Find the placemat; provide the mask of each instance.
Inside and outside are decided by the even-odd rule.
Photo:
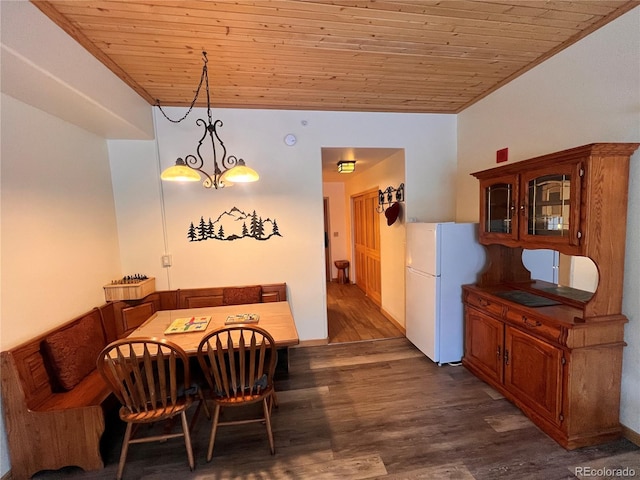
[[[503,292],[497,292],[496,295],[519,304],[529,307],[538,307],[560,305],[560,302],[527,292],[515,290]]]

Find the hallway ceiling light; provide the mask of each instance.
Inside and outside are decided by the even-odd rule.
[[[201,173],[204,177],[203,184],[205,188],[213,188],[217,189],[232,185],[236,182],[241,183],[253,182],[259,179],[258,173],[246,165],[243,159],[231,155],[227,156],[226,149],[216,129],[224,124],[220,119],[212,121],[207,64],[207,53],[202,51],[203,59],[203,67],[200,82],[197,88],[195,96],[187,112],[182,118],[175,120],[169,118],[161,108],[159,100],[156,100],[156,105],[167,120],[173,123],[179,123],[185,119],[193,109],[203,83],[205,84],[207,99],[207,121],[201,118],[196,120],[196,124],[202,126],[204,130],[196,148],[196,155],[191,154],[177,159],[175,164],[161,172],[161,179],[168,181],[201,181]],[[209,174],[204,169],[204,161],[201,151],[204,142],[207,135],[211,142],[213,161],[213,173]]]
[[[352,160],[342,160],[337,163],[339,173],[350,173],[354,172],[355,168],[355,164],[356,162]]]

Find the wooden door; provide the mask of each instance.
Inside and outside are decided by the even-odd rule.
[[[381,289],[380,246],[379,215],[376,210],[378,199],[378,189],[353,197],[354,246],[355,252],[355,267],[356,283],[376,305],[381,306]]]
[[[486,376],[498,383],[502,383],[503,375],[503,346],[504,324],[501,322],[472,308],[465,308],[465,361],[482,371]]]
[[[562,350],[510,326],[505,327],[505,376],[504,381],[505,387],[524,403],[539,414],[544,416],[557,424],[560,424],[562,383]]]
[[[363,219],[365,215],[364,210],[364,198],[358,196],[353,198],[353,220],[354,242],[355,258],[352,267],[355,271],[355,283],[362,291],[366,293],[367,284],[366,283],[366,277],[365,232],[366,225]]]

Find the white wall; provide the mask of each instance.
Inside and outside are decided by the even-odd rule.
[[[434,217],[430,204],[445,204],[454,215],[455,141],[455,117],[442,115],[418,115],[221,109],[214,111],[214,118],[221,118],[225,124],[219,132],[230,154],[241,157],[262,175],[259,182],[216,191],[192,184],[163,183],[161,195],[158,185],[158,168],[152,144],[110,141],[110,149],[123,271],[128,272],[145,268],[144,273],[158,277],[168,274],[166,285],[175,288],[280,282],[288,283],[290,301],[301,340],[327,339],[324,257],[321,149],[325,145],[404,148],[408,169],[415,173],[406,183],[407,209],[427,220]],[[252,240],[188,242],[187,232],[190,222],[198,222],[201,216],[214,218],[234,207],[276,219],[282,235],[263,242]],[[190,117],[178,125],[169,123],[157,113],[157,131],[159,158],[163,169],[174,163],[176,158],[193,153],[202,133],[194,120],[206,114],[202,109],[195,109]],[[163,272],[160,266],[160,256],[163,252],[161,210],[163,205],[165,211],[167,250],[173,257],[173,266]],[[287,133],[295,133],[299,139],[295,147],[287,147],[282,140]],[[184,108],[166,109],[170,116],[177,117],[184,113]],[[402,317],[396,297],[392,314]]]
[[[116,221],[107,148],[105,140],[3,94],[1,114],[2,122],[2,192],[1,201],[2,231],[1,332],[0,349],[8,349],[105,302],[102,286],[120,275],[120,258],[117,240]]]
[[[415,138],[405,146],[397,143],[392,145],[405,149],[405,200],[404,218],[420,222],[435,222],[453,219],[456,213],[455,209],[457,161],[457,115],[424,115],[424,124],[419,134],[419,138]],[[409,128],[415,115],[397,115],[402,120],[387,124],[387,131],[379,132],[382,137],[400,138],[414,135]]]
[[[508,146],[510,162],[594,142],[640,142],[640,19],[640,8],[636,8],[570,47],[466,110],[458,116],[458,172],[457,221],[478,221],[478,183],[469,173],[495,166],[495,151]],[[640,433],[640,305],[640,183],[640,152],[636,152],[631,161],[626,258],[623,305],[623,313],[630,319],[625,329],[625,339],[628,345],[624,350],[621,410],[621,423]]]
[[[166,253],[163,227],[162,194],[159,176],[159,168],[156,142],[141,140],[109,140],[108,147],[117,217],[120,251],[120,260],[123,266],[123,275],[131,275],[140,273],[155,277],[156,290],[171,290],[167,268],[162,268],[161,257]]]
[[[2,94],[1,122],[2,128],[1,157],[1,266],[0,349],[5,350],[59,325],[104,302],[103,285],[120,276],[120,260],[117,239],[115,212],[106,144],[105,140],[10,97]],[[10,469],[4,427],[0,436],[0,476]]]

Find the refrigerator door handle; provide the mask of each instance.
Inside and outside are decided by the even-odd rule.
[[[407,266],[407,269],[410,273],[425,277],[436,277],[438,276],[429,273],[417,270],[410,266]]]

